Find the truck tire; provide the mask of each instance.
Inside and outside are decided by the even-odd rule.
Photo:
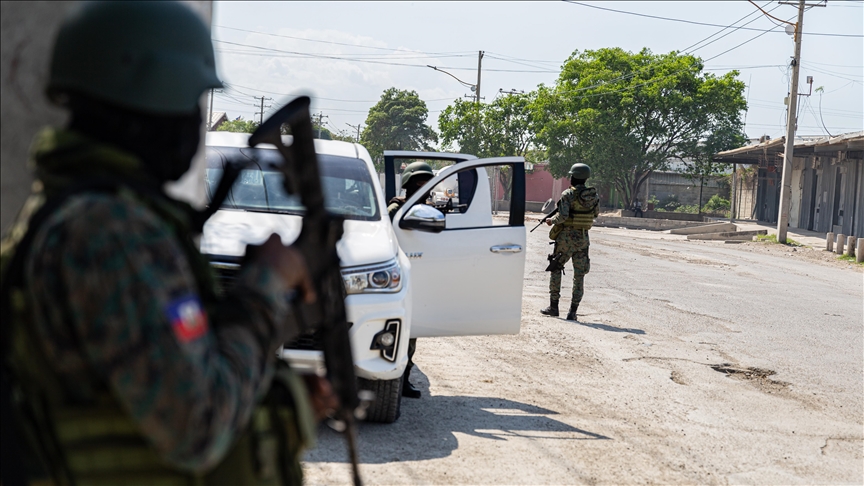
[[[370,380],[362,378],[358,378],[358,385],[361,390],[369,390],[375,393],[375,399],[367,410],[366,422],[391,423],[396,421],[400,415],[403,381],[401,377],[393,380]]]

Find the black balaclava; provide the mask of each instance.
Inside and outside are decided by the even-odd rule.
[[[584,185],[586,181],[586,179],[577,179],[571,176],[570,181],[571,186],[575,187],[579,185]]]
[[[425,174],[419,174],[411,178],[405,188],[406,192],[406,199],[412,196],[424,185],[433,177]]]
[[[161,183],[179,179],[191,166],[192,160],[199,147],[202,118],[201,111],[197,109],[188,114],[178,115],[157,115],[138,112],[106,104],[85,96],[70,94],[68,104],[71,114],[69,129],[83,134],[100,142],[115,146],[139,157],[142,161],[144,171]]]

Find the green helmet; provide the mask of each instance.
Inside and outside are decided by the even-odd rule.
[[[589,166],[585,164],[581,163],[576,163],[570,168],[569,172],[569,176],[573,178],[580,179],[587,179],[591,177],[591,170]]]
[[[76,92],[119,107],[159,115],[187,114],[198,109],[200,97],[205,90],[223,86],[216,74],[214,53],[208,26],[191,9],[177,2],[151,1],[145,2],[117,1],[113,2],[86,2],[63,22],[55,40],[46,92],[53,102],[63,105],[66,92]]]
[[[434,175],[433,169],[427,163],[418,161],[410,164],[406,167],[402,173],[401,179],[402,181],[401,187],[405,188],[411,178],[418,175],[428,175],[431,179]]]

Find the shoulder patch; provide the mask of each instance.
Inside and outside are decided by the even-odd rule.
[[[206,313],[204,311],[198,296],[193,294],[175,300],[169,303],[165,309],[166,314],[172,326],[174,332],[179,341],[186,343],[197,339],[204,335],[208,330],[208,325]]]

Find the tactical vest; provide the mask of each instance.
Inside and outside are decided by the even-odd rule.
[[[591,207],[586,207],[582,205],[578,197],[574,197],[570,205],[568,218],[563,222],[563,226],[568,228],[589,230],[593,226],[594,218],[594,213],[596,209],[596,204]],[[575,192],[579,189],[570,187],[570,189]]]
[[[252,484],[257,485],[298,484],[303,480],[299,460],[304,445],[311,445],[314,435],[308,397],[301,381],[280,361],[267,396],[254,411],[247,429],[238,433],[238,440],[219,465],[211,471],[199,474],[178,470],[162,460],[107,388],[91,391],[85,403],[75,403],[61,393],[60,379],[48,359],[33,326],[28,323],[29,315],[21,284],[26,253],[38,228],[70,196],[84,192],[110,191],[145,204],[180,233],[183,227],[170,207],[145,191],[135,190],[136,184],[119,184],[113,180],[73,188],[48,199],[38,189],[25,204],[15,225],[4,240],[2,251],[3,347],[3,381],[10,377],[12,407],[28,475],[39,483],[38,477],[51,478],[56,484],[107,485],[121,484],[182,485]],[[187,235],[178,234],[205,304],[216,297],[209,266]]]

